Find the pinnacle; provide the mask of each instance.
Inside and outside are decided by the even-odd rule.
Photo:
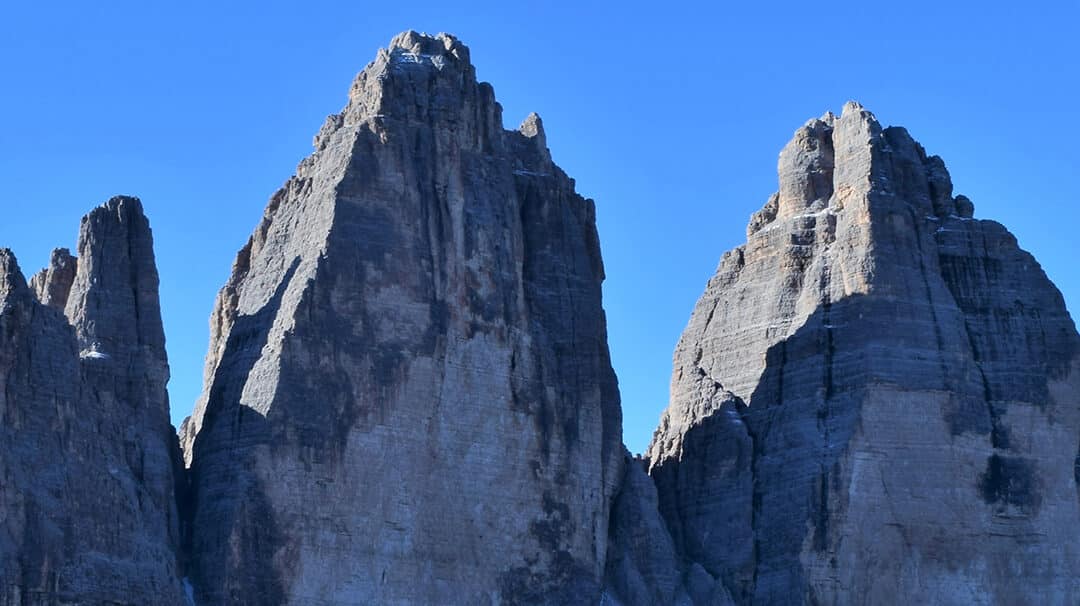
[[[70,251],[70,249],[65,247],[58,248],[54,248],[50,256],[50,264],[54,266],[68,261],[74,258]]]
[[[27,285],[16,258],[13,252],[7,248],[0,248],[0,303],[6,301],[12,294],[16,294],[27,290]]]
[[[859,128],[868,132],[879,132],[881,128],[874,114],[857,101],[850,100],[844,104],[840,117],[836,121],[838,128],[840,123],[844,123],[849,125],[864,124],[867,126]]]
[[[531,112],[525,119],[519,127],[519,132],[525,136],[531,138],[535,137],[539,135],[542,139],[544,136],[543,122],[540,116],[535,112]]]
[[[12,250],[8,248],[0,248],[0,279],[6,279],[14,273],[21,273],[15,256]]]
[[[143,215],[144,213],[141,201],[138,197],[125,195],[114,195],[98,208],[104,209],[110,212],[118,212],[129,211],[136,215]],[[95,209],[92,213],[99,209]]]
[[[78,260],[70,252],[68,248],[55,248],[51,253],[49,265],[41,270],[30,279],[30,286],[41,303],[56,308],[62,312],[70,295],[70,291],[77,273]]]
[[[849,100],[843,106],[841,115],[843,116],[848,114],[852,112],[856,112],[865,111],[865,107],[857,101],[853,100]]]

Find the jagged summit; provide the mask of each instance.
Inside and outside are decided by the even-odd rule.
[[[974,219],[971,201],[955,194],[943,160],[927,154],[903,127],[882,128],[869,110],[849,102],[840,116],[809,120],[783,149],[778,162],[779,191],[751,218],[746,243],[724,254],[675,351],[670,400],[646,458],[686,590],[705,604],[718,595],[735,604],[894,603],[898,595],[914,603],[1076,603],[1080,598],[1080,557],[1074,537],[1080,522],[1076,468],[1080,423],[1080,339],[1059,292],[1011,234],[997,222]],[[621,586],[625,604],[670,603],[671,578],[644,562],[637,581]],[[618,535],[615,545],[635,545]],[[639,483],[624,488],[643,493]]]
[[[158,297],[159,280],[154,259],[152,234],[140,200],[129,196],[115,196],[83,217],[80,228],[77,269],[64,311],[76,328],[82,351],[134,360],[149,357],[165,365],[164,336]]]
[[[77,271],[77,260],[67,248],[56,248],[51,252],[49,265],[41,270],[31,278],[30,285],[39,301],[44,304],[62,312],[65,308]]]
[[[392,55],[396,54],[400,51],[405,54],[409,54],[427,58],[438,56],[451,56],[455,59],[468,64],[470,63],[469,49],[460,40],[451,34],[441,33],[434,35],[408,30],[393,37],[386,51]]]
[[[751,219],[747,229],[748,235],[766,227],[776,219],[786,219],[806,213],[841,211],[849,196],[872,190],[877,195],[893,195],[910,201],[923,216],[941,219],[957,216],[971,218],[974,210],[969,198],[953,195],[951,178],[940,156],[931,156],[901,127],[882,128],[873,114],[856,101],[847,101],[839,118],[830,112],[809,121],[795,132],[792,139],[781,152],[778,163],[779,190]]]
[[[504,129],[502,111],[490,84],[478,81],[466,46],[449,33],[434,36],[408,31],[394,37],[388,48],[380,49],[375,58],[354,80],[350,89],[348,102],[341,112],[329,116],[314,139],[315,155],[301,162],[296,176],[303,176],[317,156],[337,152],[343,137],[350,138],[356,130],[369,130],[385,141],[400,122],[421,127],[431,125],[444,126],[441,139],[422,142],[440,150],[449,145],[488,154],[503,153],[508,145],[525,151],[529,162],[543,166],[531,167],[520,161],[517,170],[538,174],[554,174],[541,121],[537,114],[530,113],[516,132]],[[514,134],[521,134],[532,141],[531,146],[521,147]]]
[[[0,302],[6,306],[8,299],[18,297],[21,292],[26,290],[27,286],[24,275],[22,273],[15,255],[11,249],[7,248],[0,248]]]

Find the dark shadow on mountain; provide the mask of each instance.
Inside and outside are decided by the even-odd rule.
[[[975,374],[954,367],[982,363],[961,344],[960,349],[943,350],[932,322],[927,321],[926,307],[890,298],[858,295],[821,305],[792,335],[767,349],[765,367],[747,407],[728,402],[686,433],[682,458],[652,472],[660,494],[660,508],[684,560],[698,563],[727,586],[738,603],[802,604],[816,601],[799,557],[805,545],[823,554],[834,550],[839,539],[837,524],[848,504],[839,463],[858,427],[862,407],[871,390],[879,388],[951,393],[947,403],[910,413],[942,415],[951,428],[987,437],[986,469],[969,479],[988,504],[1037,510],[1039,481],[1027,459],[996,454],[989,440],[994,435],[1008,433]],[[993,444],[1001,451],[1008,445]]]
[[[281,537],[273,516],[273,510],[257,477],[253,473],[255,448],[269,442],[270,428],[266,418],[258,412],[240,403],[243,390],[265,346],[285,293],[300,263],[298,256],[293,261],[267,303],[255,313],[238,316],[232,327],[210,391],[202,427],[194,442],[192,464],[188,479],[189,488],[181,508],[184,525],[185,551],[199,604],[223,601],[236,605],[282,603],[285,591],[274,569],[272,545],[279,544]],[[193,529],[195,523],[219,530],[204,544],[196,544]],[[262,587],[258,594],[235,594],[238,587]],[[203,593],[205,587],[222,588],[221,595]],[[233,528],[242,528],[241,536],[233,537]],[[243,556],[237,560],[230,552],[234,550]]]

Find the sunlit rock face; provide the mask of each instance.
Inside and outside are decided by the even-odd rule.
[[[517,131],[506,131],[491,86],[478,82],[466,47],[452,36],[405,33],[395,38],[355,80],[345,110],[328,118],[315,140],[315,151],[270,201],[261,223],[239,255],[214,310],[203,397],[182,431],[191,474],[191,578],[199,604],[412,604],[586,603],[600,599],[610,507],[624,472],[619,397],[609,358],[601,299],[602,268],[592,202],[575,193],[573,181],[551,161],[540,119],[531,115]]]
[[[942,159],[925,153],[903,128],[883,128],[865,108],[850,102],[839,117],[828,114],[801,127],[779,156],[780,190],[751,220],[746,244],[724,254],[675,351],[670,403],[647,454],[647,467],[657,487],[658,506],[682,562],[685,579],[700,566],[717,585],[713,593],[739,604],[1074,604],[1080,602],[1080,552],[1077,477],[1080,430],[1080,340],[1057,289],[1004,226],[974,217],[970,200],[955,195]]]
[[[82,218],[77,259],[64,249],[54,251],[50,265],[27,284],[11,251],[0,249],[0,606],[79,604],[185,604],[180,572],[180,536],[175,487],[182,471],[176,437],[170,425],[166,384],[169,376],[158,299],[158,280],[149,225],[138,199],[117,196]]]

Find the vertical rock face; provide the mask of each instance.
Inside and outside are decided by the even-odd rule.
[[[852,604],[905,603],[1072,604],[1080,602],[1080,561],[1077,446],[1080,435],[1080,340],[1059,293],[1032,258],[998,222],[972,219],[972,202],[954,193],[942,159],[928,156],[903,128],[881,128],[870,112],[851,102],[839,118],[829,114],[802,127],[779,157],[780,190],[750,221],[747,244],[725,254],[675,352],[672,399],[647,454],[660,508],[680,556],[718,580],[739,604]]]
[[[43,269],[32,277],[30,286],[38,300],[43,304],[53,307],[62,311],[65,309],[68,298],[77,273],[77,258],[71,255],[69,250],[65,248],[59,248],[52,251],[49,267]]]
[[[64,249],[54,252],[50,267],[35,277],[33,290],[26,283],[10,251],[0,251],[0,599],[2,605],[103,604],[185,604],[178,572],[179,527],[174,488],[178,451],[169,420],[165,385],[169,377],[157,297],[158,282],[149,227],[138,199],[118,197],[85,216],[79,236],[79,263]]]
[[[210,604],[469,603],[566,603],[599,599],[607,545],[608,514],[623,468],[618,388],[609,360],[600,290],[603,273],[591,202],[575,194],[573,182],[550,160],[540,119],[531,115],[518,131],[506,131],[491,86],[478,82],[466,47],[448,34],[431,37],[410,32],[400,35],[357,77],[343,113],[331,116],[315,139],[315,151],[271,200],[261,223],[239,255],[214,311],[204,393],[184,431],[191,471],[193,579],[197,602]]]

